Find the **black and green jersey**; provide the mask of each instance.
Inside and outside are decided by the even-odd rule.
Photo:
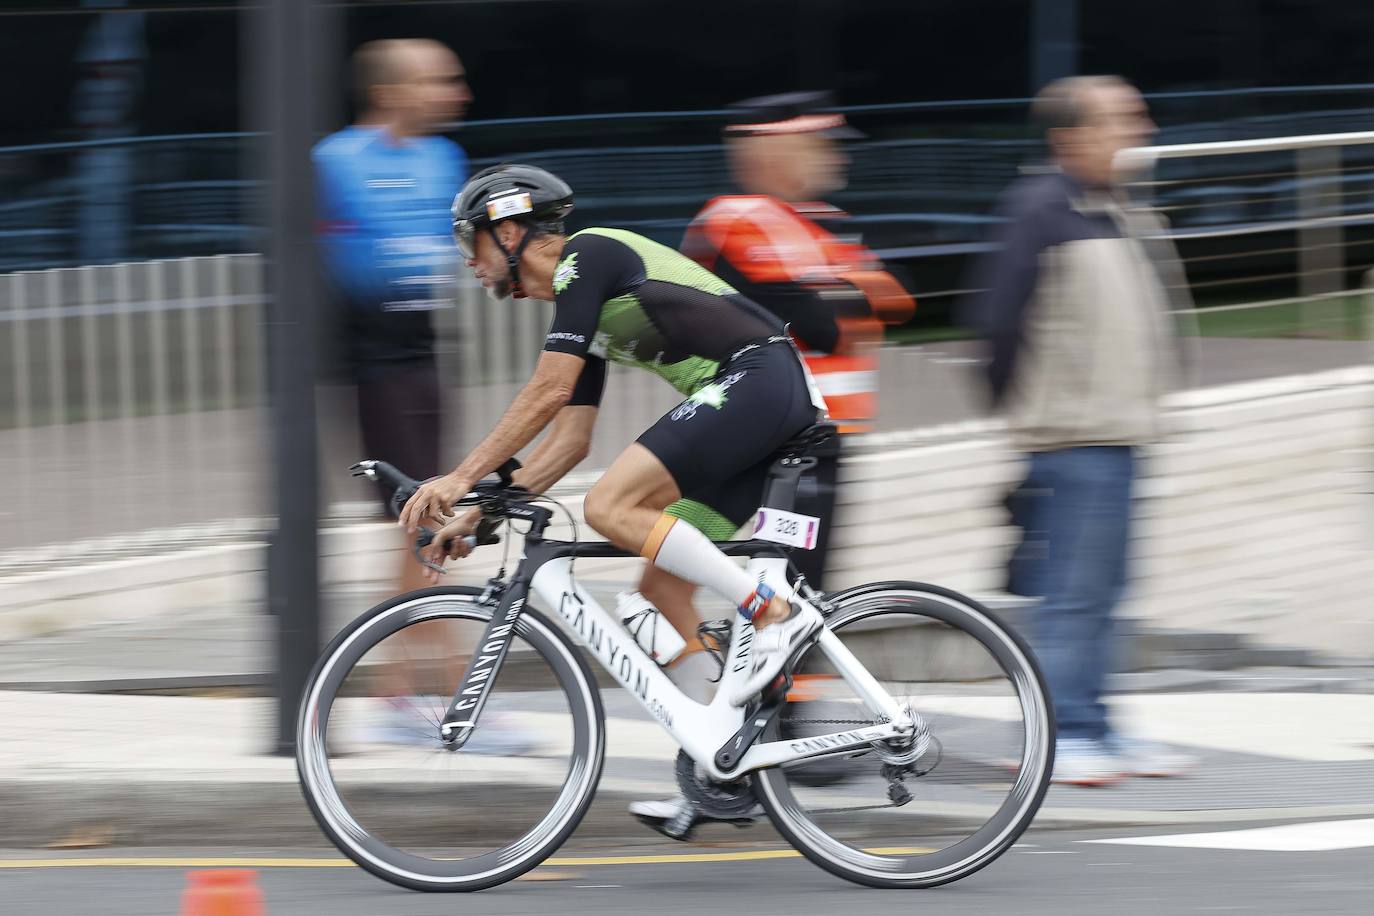
[[[544,349],[587,358],[572,404],[598,404],[605,378],[605,360],[639,367],[659,375],[685,396],[694,394],[716,377],[722,363],[744,346],[783,333],[782,323],[716,276],[675,250],[633,233],[616,229],[592,228],[569,237],[554,275],[555,313]]]

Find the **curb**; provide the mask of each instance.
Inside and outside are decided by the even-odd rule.
[[[0,780],[0,808],[8,813],[0,833],[0,848],[55,847],[74,836],[100,836],[100,845],[124,847],[227,846],[305,847],[326,845],[325,838],[307,810],[297,783],[286,781],[234,782],[193,781],[93,782],[88,780]],[[1059,830],[1217,823],[1270,822],[1374,815],[1374,804],[1353,804],[1231,809],[1151,810],[1055,806],[1042,808],[1033,826],[1037,828]],[[647,794],[600,790],[575,835],[580,840],[641,843],[652,834],[625,811],[626,804]],[[450,845],[457,836],[474,843],[488,825],[491,812],[469,813],[428,809],[414,812],[418,840]],[[758,823],[749,829],[749,842],[780,842],[780,838],[770,824]],[[739,838],[738,827],[709,824],[698,837],[710,841],[724,837]]]
[[[1206,669],[1170,669],[1123,672],[1108,676],[1108,694],[1155,694],[1212,692],[1283,693],[1374,693],[1374,664],[1359,665],[1241,668],[1232,670]],[[255,696],[273,696],[274,677],[270,673],[245,673],[241,674],[179,675],[71,680],[30,680],[0,681],[0,692],[75,694],[144,694],[189,695],[235,691]],[[593,673],[603,690],[619,687],[601,667],[593,664]]]

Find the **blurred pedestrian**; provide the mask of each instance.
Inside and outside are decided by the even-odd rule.
[[[738,193],[711,199],[688,227],[682,251],[787,323],[841,433],[869,431],[876,411],[877,351],[884,323],[902,323],[910,317],[916,305],[908,292],[883,266],[878,257],[851,234],[839,234],[846,214],[822,200],[845,186],[847,161],[839,141],[861,136],[835,111],[829,92],[797,92],[745,100],[734,105],[724,134]],[[824,519],[814,550],[793,552],[793,560],[812,586],[821,590],[835,503],[835,478],[839,441],[834,441],[812,484],[800,493],[797,511]],[[691,588],[651,569],[641,590],[674,620],[672,607],[690,606]],[[735,533],[731,525],[703,515],[699,506],[682,502],[668,510],[701,526],[713,537],[724,540]]]
[[[1113,658],[1113,617],[1126,585],[1134,481],[1139,473],[1140,447],[1160,437],[1160,399],[1177,375],[1178,352],[1169,314],[1171,290],[1181,296],[1182,271],[1156,217],[1128,205],[1113,164],[1120,150],[1147,144],[1156,129],[1138,90],[1117,77],[1073,77],[1050,84],[1034,100],[1032,114],[1048,145],[1051,168],[1016,181],[1003,196],[997,250],[982,262],[977,285],[986,290],[969,303],[968,320],[982,331],[988,345],[987,377],[995,404],[1006,419],[1015,446],[1026,453],[1026,477],[1007,500],[1023,536],[1009,563],[1010,591],[1040,599],[1032,611],[1033,640],[1054,700],[1058,730],[1055,782],[1100,786],[1126,775],[1177,775],[1188,760],[1158,745],[1123,738],[1110,725],[1102,696]]]
[[[734,104],[724,134],[738,193],[711,199],[689,226],[682,245],[683,252],[786,323],[841,434],[869,431],[876,411],[878,353],[884,323],[902,323],[911,316],[916,305],[908,292],[884,267],[879,258],[851,234],[839,234],[846,215],[823,199],[844,187],[847,162],[839,141],[860,136],[834,108],[828,92],[796,92],[751,99]],[[704,677],[714,674],[696,632],[700,619],[693,605],[694,585],[649,565],[638,590],[683,636],[688,648],[667,670],[684,691],[704,701],[708,697]],[[834,516],[840,439],[833,439],[811,453],[821,460],[814,473],[801,481],[795,511],[822,519],[814,550],[793,550],[792,559],[812,587],[823,591],[825,566]],[[730,539],[737,526],[703,503],[684,498],[665,511],[692,524],[716,541]],[[670,821],[682,806],[682,798],[632,803],[630,811],[649,822]],[[822,694],[800,674],[792,699]],[[818,779],[827,779],[822,765],[813,765],[808,772]]]
[[[338,318],[357,395],[358,421],[367,458],[386,461],[419,480],[439,475],[443,411],[431,313],[451,304],[446,294],[459,258],[452,236],[450,204],[467,179],[467,156],[457,144],[436,134],[460,119],[473,99],[461,60],[444,44],[422,38],[372,41],[357,49],[353,61],[358,121],[318,143],[313,155],[318,187],[319,235],[326,272],[340,303]],[[383,682],[387,700],[370,738],[389,743],[439,743],[413,727],[416,711],[424,718],[441,718],[466,664],[465,637],[438,621],[411,626],[394,637],[410,664],[385,666]],[[468,752],[507,754],[527,751],[530,741],[518,728],[489,728],[466,745]],[[403,547],[395,587],[397,594],[425,587],[424,568],[410,557],[408,536],[398,531],[398,543]],[[405,681],[421,670],[424,683]]]
[[[431,311],[449,305],[445,289],[459,258],[451,234],[450,203],[467,178],[466,154],[453,142],[435,134],[462,116],[472,99],[460,59],[444,45],[430,40],[404,39],[365,43],[353,56],[358,122],[322,140],[315,149],[321,248],[327,274],[340,302],[338,318],[357,395],[358,419],[366,457],[389,462],[421,480],[440,473],[441,389],[436,363]],[[398,593],[426,586],[423,569],[405,553],[397,573]]]

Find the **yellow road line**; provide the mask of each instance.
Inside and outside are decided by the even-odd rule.
[[[203,857],[72,857],[62,858],[0,860],[0,869],[105,868],[355,868],[351,861],[343,858]],[[546,860],[541,866],[597,866],[651,864],[678,864],[751,861],[799,858],[801,854],[791,849],[681,854],[579,857],[556,857]],[[875,854],[920,854],[935,851],[924,847],[891,847],[866,850]]]
[[[341,858],[332,859],[290,858],[219,858],[103,857],[74,857],[51,859],[22,859],[0,860],[0,869],[97,867],[104,868],[131,868],[142,867],[165,868],[317,868],[354,867],[351,861]]]

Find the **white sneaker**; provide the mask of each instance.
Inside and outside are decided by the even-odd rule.
[[[1094,787],[1109,785],[1121,779],[1124,774],[1122,761],[1108,750],[1102,741],[1079,738],[1061,738],[1057,740],[1054,767],[1051,779],[1054,784]]]
[[[1106,747],[1119,758],[1124,773],[1129,776],[1166,778],[1184,776],[1197,767],[1198,759],[1194,756],[1171,748],[1160,743],[1139,739],[1111,735],[1106,740]]]
[[[668,799],[639,801],[633,802],[628,806],[629,812],[637,817],[652,820],[669,820],[676,816],[686,802],[685,798],[679,795]]]
[[[732,706],[744,706],[772,682],[797,647],[816,633],[824,625],[824,617],[811,604],[795,595],[790,602],[793,612],[788,618],[772,623],[753,633],[750,657],[748,661],[749,671],[730,699]]]

